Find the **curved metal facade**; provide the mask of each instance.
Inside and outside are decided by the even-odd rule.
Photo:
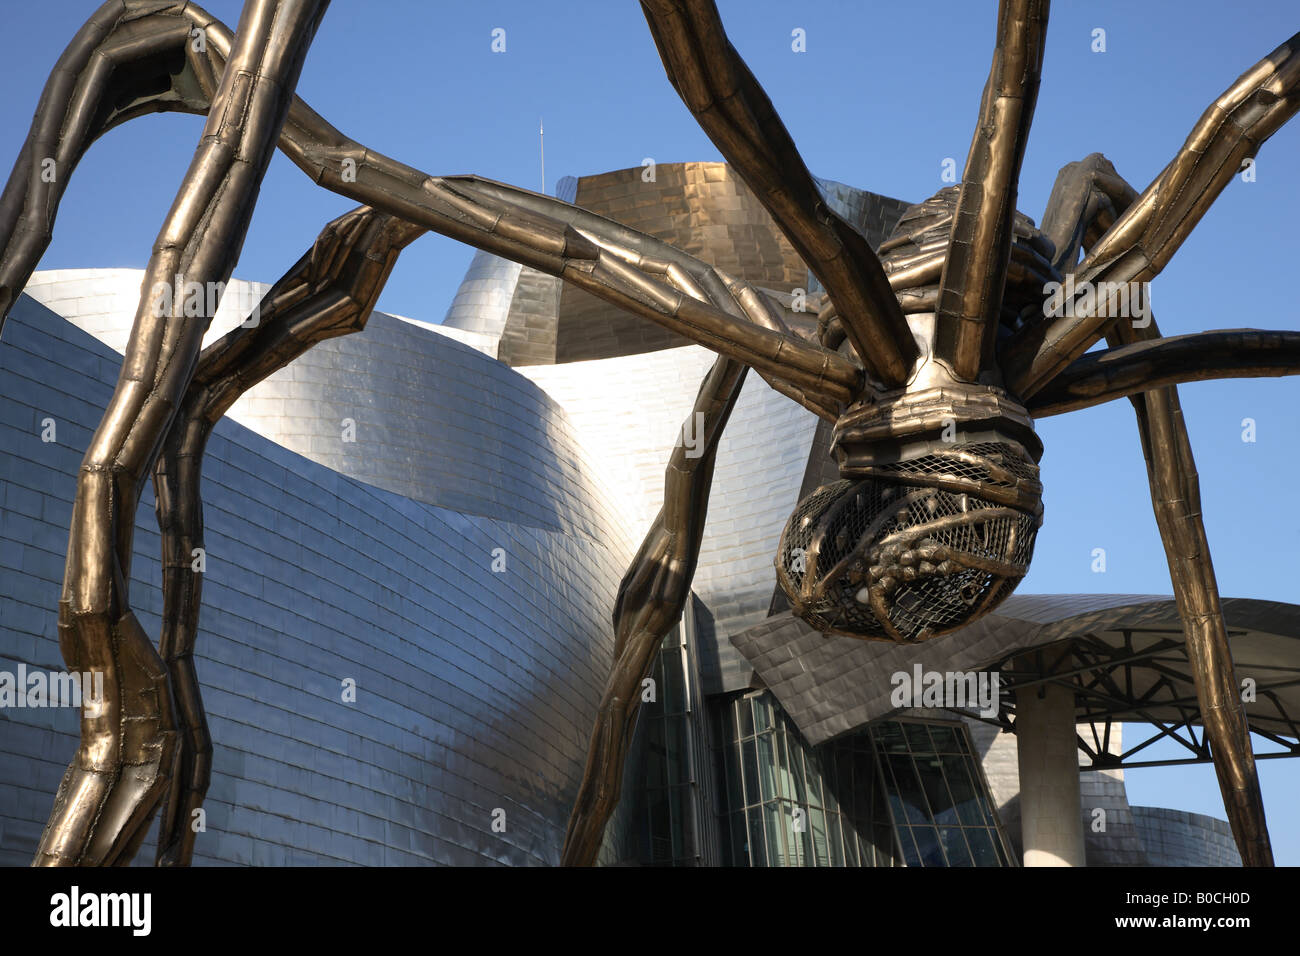
[[[1208,866],[1231,867],[1241,866],[1241,859],[1227,822],[1202,814],[1165,808],[1135,806],[1131,809],[1141,831],[1148,865],[1164,867],[1201,867]]]
[[[444,325],[500,338],[504,331],[515,289],[522,268],[520,264],[480,250],[475,252],[465,276],[443,320]]]
[[[655,237],[758,287],[787,294],[798,288],[816,291],[816,281],[759,201],[724,162],[684,162],[641,166],[560,181],[558,197]],[[543,274],[480,251],[474,257],[444,323],[450,327],[497,335],[500,345],[497,357],[514,367],[604,359],[690,345],[686,339]],[[828,180],[816,180],[829,205],[863,233],[874,247],[884,240],[909,204]]]
[[[527,380],[473,349],[409,323],[377,314],[363,335],[341,339],[249,393],[243,415],[277,440],[231,420],[219,423],[209,447],[204,487],[208,555],[197,664],[214,739],[214,775],[195,861],[209,863],[554,864],[558,855],[613,644],[608,624],[619,579],[631,556],[630,540],[560,407]],[[76,469],[117,374],[117,353],[27,297],[15,306],[0,346],[0,670],[62,671],[55,621]],[[0,864],[29,863],[64,767],[76,748],[77,710],[66,708],[0,709]],[[159,541],[147,491],[135,539],[133,602],[146,629],[159,628]],[[82,287],[81,322],[108,324],[113,306]],[[452,404],[475,425],[461,433],[442,428],[438,408]],[[529,461],[508,464],[499,452],[507,436],[526,447]],[[337,421],[351,409],[357,441],[343,443]],[[56,423],[56,441],[41,441],[45,418]],[[428,405],[417,414],[409,399],[419,391]],[[355,702],[343,699],[348,680],[355,681]]]
[[[775,585],[774,559],[779,535],[798,497],[817,421],[814,415],[770,388],[760,377],[749,375],[720,443],[693,589],[701,602],[696,624],[705,653],[701,663],[707,691],[746,687],[751,670],[727,639],[766,617]],[[601,470],[633,526],[633,539],[639,541],[663,504],[664,470],[674,444],[682,440],[682,432],[700,383],[716,357],[708,349],[693,346],[592,361],[519,369],[563,406],[586,447],[600,450]]]

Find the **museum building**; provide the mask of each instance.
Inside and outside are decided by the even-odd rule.
[[[212,434],[203,485],[208,555],[196,662],[214,744],[214,772],[195,864],[556,865],[613,646],[610,619],[620,580],[662,503],[664,469],[713,354],[536,270],[479,251],[441,322],[374,313],[363,333],[326,341],[244,394]],[[607,832],[601,860],[608,865],[864,866],[1240,865],[1227,823],[1202,815],[1127,803],[1121,726],[1155,722],[1183,733],[1206,760],[1175,602],[1160,595],[1015,595],[984,619],[941,641],[905,647],[821,635],[790,614],[772,570],[777,540],[794,504],[834,474],[827,425],[751,375],[721,441],[698,570],[682,624],[664,640],[625,770],[622,803]],[[62,670],[55,621],[78,465],[113,387],[139,294],[140,270],[77,269],[35,273],[0,337],[0,670]],[[815,324],[819,288],[759,203],[723,163],[678,163],[561,180],[556,195],[663,240],[771,294],[795,329]],[[75,708],[0,708],[0,864],[28,864],[78,736]],[[1300,660],[1300,608],[1276,602],[1224,599],[1237,665],[1267,675]],[[894,676],[916,670],[999,675],[991,710],[897,705]],[[159,540],[148,488],[137,519],[131,600],[145,629],[158,633],[161,610]],[[879,246],[908,204],[822,180],[827,203]],[[1254,731],[1293,739],[1300,692],[1279,679],[1248,714]],[[225,333],[268,286],[233,281],[207,339]],[[136,865],[153,861],[152,837]]]

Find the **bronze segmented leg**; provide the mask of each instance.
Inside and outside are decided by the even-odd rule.
[[[1189,662],[1194,676],[1200,713],[1229,820],[1243,863],[1247,866],[1273,866],[1273,858],[1249,728],[1235,672],[1210,552],[1202,518],[1198,477],[1176,387],[1170,386],[1130,397],[1136,411],[1157,522],[1169,564],[1175,597],[1183,623]],[[1145,329],[1133,329],[1129,323],[1119,322],[1108,335],[1115,342],[1124,343],[1159,335],[1153,320]]]
[[[994,348],[1012,248],[1018,180],[1038,93],[1049,9],[1048,0],[1002,0],[999,9],[996,47],[964,173],[943,268],[936,308],[935,353],[950,360],[957,378],[972,382],[994,363]]]
[[[668,245],[552,198],[473,177],[433,178],[366,149],[340,134],[295,97],[279,140],[288,155],[322,185],[342,193],[374,198],[377,208],[547,272],[679,332],[759,371],[773,387],[831,421],[838,415],[839,407],[862,388],[862,370],[856,363],[791,333],[768,297]],[[167,540],[170,594],[164,652],[174,661],[178,696],[193,758],[172,793],[164,822],[163,861],[181,861],[189,855],[184,823],[202,796],[207,747],[190,654],[199,595],[188,559],[202,532],[196,501],[187,498],[199,480],[196,462],[166,451],[160,474],[159,499]],[[209,57],[192,57],[164,94],[142,93],[114,122],[155,110],[203,111],[212,73],[225,63],[234,47],[228,30],[192,4],[184,7],[183,30],[165,22],[158,27],[176,43],[197,22],[207,34]],[[34,260],[27,245],[11,249],[8,236],[23,234],[33,222],[51,221],[58,197],[50,196],[47,205],[20,202],[10,220],[0,220],[1,263],[17,264],[9,270],[27,275]],[[83,96],[103,95],[105,78],[88,70],[72,78],[52,78],[46,93],[54,114],[61,116],[58,93],[72,81]],[[75,156],[112,122],[79,135],[60,131]],[[76,43],[114,43],[125,26],[115,28],[80,36]],[[132,0],[124,2],[141,21],[165,14]],[[179,443],[195,424],[188,416],[175,433]],[[345,160],[356,164],[356,180],[342,178]],[[9,183],[20,183],[29,170],[21,161]],[[162,73],[147,86],[164,85]]]
[[[162,537],[164,611],[159,650],[169,670],[177,707],[176,720],[180,736],[177,768],[163,806],[157,857],[158,865],[189,865],[196,839],[191,817],[201,807],[210,779],[212,749],[193,660],[201,602],[202,575],[192,569],[195,551],[204,547],[201,483],[203,458],[210,432],[239,396],[325,339],[362,331],[402,249],[426,230],[362,206],[327,224],[309,251],[264,295],[252,322],[239,326],[205,349],[153,470],[157,515]]]
[[[828,419],[862,387],[862,367],[856,362],[794,335],[777,322],[755,320],[754,315],[772,310],[761,293],[656,240],[553,198],[473,177],[432,177],[354,142],[294,96],[280,136],[280,149],[319,185],[411,222],[558,277],[603,299],[750,365],[776,388]],[[65,184],[85,149],[103,132],[136,116],[159,111],[206,113],[234,41],[229,29],[194,4],[160,7],[145,0],[112,0],[80,31],[47,84],[28,141],[44,145],[23,150],[0,200],[0,320],[50,240],[53,220]],[[718,302],[714,287],[721,282],[733,298],[759,301],[748,320]],[[40,156],[55,148],[62,172],[56,185],[42,185]],[[206,37],[201,53],[188,41],[193,30]],[[684,287],[677,277],[688,272],[696,283]]]
[[[799,152],[766,93],[728,40],[713,0],[642,0],[642,6],[670,82],[706,133],[768,211],[835,302],[849,338],[866,368],[886,386],[899,386],[908,379],[919,352],[879,260],[863,237],[825,205]]]
[[[1030,402],[1027,408],[1036,419],[1089,407],[1156,388],[1190,382],[1234,378],[1274,377],[1300,374],[1300,332],[1247,329],[1233,329],[1140,340],[1104,350],[1086,353],[1053,378]]]
[[[43,91],[28,135],[0,198],[0,326],[50,241],[57,208],[83,153],[101,134],[135,117],[165,111],[206,114],[222,76],[233,37],[228,30],[194,4],[159,3],[148,0],[107,0],[80,29],[56,64]],[[215,25],[219,28],[211,44],[206,42],[206,29]]]
[[[194,158],[161,231],[145,275],[141,301],[115,393],[82,461],[72,522],[59,623],[61,650],[71,671],[103,671],[105,690],[103,704],[83,708],[80,747],[62,782],[36,854],[37,865],[128,863],[171,778],[177,743],[167,669],[130,609],[127,591],[135,516],[141,485],[193,372],[208,318],[184,316],[184,283],[226,282],[240,250],[262,176],[277,141],[306,52],[326,4],[321,0],[249,0],[243,11],[233,47]]]
[[[690,460],[679,446],[668,469],[665,504],[621,587],[615,611],[616,655],[566,839],[565,863],[593,863],[614,804],[643,679],[662,638],[682,613],[697,560],[717,442],[749,366],[782,392],[831,422],[877,398],[867,373],[889,388],[903,386],[920,354],[903,313],[936,311],[935,353],[966,378],[988,369],[1003,289],[1036,282],[1053,264],[1012,242],[1016,178],[1037,90],[1047,0],[1002,0],[997,48],[961,192],[944,237],[896,260],[888,277],[863,238],[828,209],[770,101],[728,41],[712,0],[642,0],[668,75],[689,108],[825,285],[839,329],[862,362],[792,334],[763,294],[655,240],[548,197],[471,177],[433,177],[352,142],[291,93],[325,0],[249,0],[236,35],[192,3],[109,0],[76,36],[48,81],[27,142],[0,200],[0,322],[49,241],[54,213],[76,161],[96,136],[132,117],[163,109],[209,114],[204,137],[155,250],[118,387],[81,467],[60,616],[60,643],[69,666],[106,672],[105,705],[83,712],[82,747],[62,783],[37,863],[126,863],[168,786],[159,861],[186,862],[194,847],[187,821],[206,789],[210,752],[192,659],[201,591],[189,557],[203,539],[199,489],[202,451],[212,425],[242,390],[320,339],[361,326],[400,246],[426,228],[541,270],[720,353],[695,403],[707,422],[704,453]],[[1236,691],[1216,585],[1200,516],[1194,463],[1172,382],[1191,377],[1295,371],[1296,333],[1230,332],[1259,356],[1208,357],[1208,337],[1186,344],[1119,326],[1095,309],[1074,308],[1067,318],[1024,324],[1001,355],[1009,389],[1043,413],[1145,390],[1135,399],[1154,497],[1220,783],[1244,860],[1271,862],[1248,728]],[[1059,180],[1044,228],[1057,242],[1059,268],[1089,282],[1143,282],[1157,274],[1246,158],[1300,107],[1300,33],[1241,77],[1205,114],[1173,161],[1140,197],[1095,156]],[[270,295],[265,326],[233,333],[199,356],[204,323],[181,315],[182,281],[224,282],[238,253],[270,151],[276,144],[323,187],[373,206],[337,221]],[[133,522],[142,475],[153,466],[165,563],[164,663],[145,638],[127,600]],[[1113,354],[1081,357],[1105,333]],[[177,279],[165,308],[150,293]],[[57,163],[54,180],[35,174],[47,160]],[[188,43],[197,26],[207,44]]]
[[[1067,412],[1150,390],[1154,387],[1221,378],[1276,376],[1300,373],[1300,332],[1238,329],[1215,331],[1165,338],[1149,335],[1107,350],[1087,353],[1074,360],[1035,392],[1027,407],[1036,418]],[[1053,266],[1063,273],[1077,270],[1081,249],[1093,247],[1139,196],[1101,153],[1095,153],[1078,162],[1068,164],[1059,172],[1043,222],[1043,232],[1057,247]]]
[[[693,427],[697,415],[703,415],[701,455],[688,457],[684,442],[675,447],[666,472],[664,504],[620,586],[613,615],[615,634],[614,664],[601,701],[588,752],[584,774],[568,825],[562,857],[565,866],[589,866],[595,864],[607,823],[618,802],[625,759],[640,701],[641,682],[648,676],[665,635],[681,618],[697,563],[719,439],[743,385],[746,369],[742,364],[720,356],[704,380],[686,427]]]
[[[1300,109],[1300,33],[1296,34],[1245,73],[1206,110],[1173,160],[1140,196],[1131,201],[1088,252],[1087,258],[1075,269],[1077,279],[1091,284],[1145,282],[1158,275],[1247,158],[1253,157],[1265,141]],[[1101,338],[1113,319],[1098,309],[1077,308],[1056,319],[1025,327],[1001,356],[1008,387],[1026,400]]]
[[[1214,569],[1203,524],[1196,467],[1176,388],[1171,385],[1130,395],[1138,420],[1140,438],[1146,460],[1155,514],[1169,565],[1174,593],[1182,622],[1201,715],[1231,827],[1244,863],[1249,866],[1272,866],[1273,860],[1247,720],[1237,684]],[[1091,249],[1131,207],[1137,194],[1102,156],[1096,153],[1081,163],[1068,165],[1058,178],[1044,222],[1059,250],[1055,263],[1064,272],[1075,270],[1080,248]],[[1139,328],[1129,321],[1114,322],[1107,336],[1112,346],[1129,347],[1161,338],[1154,320]]]

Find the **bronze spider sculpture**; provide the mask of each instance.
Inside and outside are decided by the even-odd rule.
[[[1156,276],[1245,160],[1300,107],[1300,33],[1249,69],[1208,109],[1166,169],[1140,194],[1098,153],[1061,170],[1040,229],[1015,211],[1017,182],[1038,89],[1048,0],[1000,0],[996,49],[962,183],[910,209],[878,253],[825,204],[773,105],[727,39],[712,0],[642,0],[671,83],[723,155],[763,203],[827,292],[816,335],[791,332],[773,299],[664,243],[550,197],[473,177],[432,177],[349,140],[293,94],[326,0],[247,0],[235,33],[192,3],[110,0],[79,31],[53,70],[0,203],[0,317],[6,314],[46,247],[68,174],[97,136],[146,112],[181,111],[208,116],[198,147],[150,259],[119,383],[80,468],[59,617],[60,645],[69,668],[105,672],[105,703],[82,714],[81,744],[59,788],[36,864],[126,864],[161,806],[160,864],[188,864],[194,845],[188,819],[206,795],[212,753],[193,663],[202,585],[189,557],[204,542],[200,482],[204,445],[215,423],[243,391],[325,338],[361,330],[402,248],[429,229],[554,275],[718,352],[693,408],[703,419],[701,455],[673,449],[662,508],[622,583],[614,609],[615,653],[562,853],[565,864],[592,864],[614,806],[642,679],[687,599],[699,549],[717,446],[748,369],[834,426],[833,444],[842,478],[798,503],[777,549],[777,577],[797,613],[819,629],[869,639],[915,642],[956,629],[993,609],[1026,573],[1042,509],[1034,419],[1128,396],[1133,401],[1206,729],[1232,829],[1247,865],[1272,863],[1262,801],[1200,512],[1195,468],[1174,385],[1184,381],[1300,372],[1300,333],[1235,330],[1161,339],[1155,325],[1118,321],[1106,306],[1115,292]],[[270,155],[277,146],[320,185],[365,204],[333,222],[261,302],[258,320],[199,350],[210,316],[185,315],[181,297],[150,294],[172,282],[225,283],[236,260]],[[135,507],[151,472],[164,548],[164,623],[157,650],[132,613],[127,594]],[[1065,309],[1044,308],[1049,287],[1071,276],[1074,291]],[[39,172],[50,159],[64,172],[49,182]]]

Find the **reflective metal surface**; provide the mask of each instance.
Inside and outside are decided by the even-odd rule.
[[[1097,156],[1062,171],[1039,234],[1015,212],[1017,182],[1036,100],[1048,15],[1047,0],[1001,0],[992,62],[961,185],[922,205],[878,250],[828,204],[762,87],[731,45],[710,0],[642,0],[669,82],[826,291],[817,334],[787,324],[772,297],[668,243],[553,198],[472,177],[432,177],[348,139],[293,95],[299,69],[325,4],[322,0],[248,0],[235,34],[196,7],[109,0],[78,33],[55,70],[0,204],[0,315],[7,311],[44,249],[67,176],[52,186],[33,173],[44,155],[75,162],[96,137],[127,119],[160,109],[206,113],[208,124],[150,261],[146,290],[172,280],[224,283],[238,254],[270,151],[277,143],[315,182],[412,228],[438,231],[575,287],[719,353],[699,397],[706,448],[699,460],[672,452],[663,508],[624,579],[615,623],[621,655],[608,684],[565,854],[567,862],[592,863],[609,813],[636,698],[626,693],[682,610],[699,553],[714,457],[745,368],[753,368],[773,389],[836,426],[833,443],[844,477],[942,488],[903,467],[885,480],[872,473],[934,456],[951,419],[958,451],[977,457],[980,442],[1022,447],[1031,463],[1039,457],[1026,407],[1105,334],[1120,348],[1136,345],[1095,301],[1037,317],[1018,293],[1058,274],[1087,283],[1142,283],[1158,274],[1245,159],[1300,108],[1300,34],[1244,74],[1209,108],[1171,164],[1140,195]],[[193,377],[205,322],[182,322],[178,292],[165,308],[142,296],[121,379],[80,472],[60,619],[67,664],[104,672],[112,688],[104,712],[83,712],[82,746],[61,787],[38,860],[51,863],[121,862],[132,858],[156,804],[170,791],[179,747],[183,770],[195,700],[167,669],[127,603],[133,507]],[[1155,504],[1224,798],[1244,860],[1253,866],[1272,862],[1258,785],[1199,511],[1194,464],[1172,386],[1135,398]],[[989,580],[969,613],[913,632],[884,629],[893,640],[937,636],[990,610],[1008,589]],[[872,607],[877,624],[893,616],[894,590],[866,587],[840,596]],[[1300,371],[1274,357],[1230,364],[1228,375]],[[973,554],[934,562],[930,578],[967,574]],[[356,261],[336,272],[325,257],[321,273],[350,282],[373,267]],[[991,573],[1014,582],[1028,553],[1008,558]],[[511,343],[520,356],[545,356],[548,341]],[[988,523],[964,513],[953,518],[989,535]],[[185,43],[192,28],[207,34],[203,50]],[[1159,344],[1147,347],[1142,360],[1160,364]],[[175,510],[163,494],[160,523]],[[1133,392],[1102,382],[1111,397]]]
[[[440,334],[376,312],[364,335],[330,340],[313,348],[310,374],[296,380],[293,365],[250,391],[250,403],[269,402],[253,422],[268,434],[227,419],[217,423],[208,444],[203,483],[207,562],[195,663],[214,746],[204,831],[195,835],[194,860],[198,864],[556,865],[612,645],[609,621],[620,577],[635,546],[565,412],[538,388],[504,366]],[[78,462],[114,384],[121,355],[26,297],[16,305],[0,345],[0,496],[0,669],[63,670],[50,608],[57,601]],[[486,487],[499,477],[475,450],[510,440],[547,469],[511,477],[530,503],[509,508],[481,494],[459,510],[406,497],[282,447],[285,438],[327,416],[330,392],[350,386],[379,397],[389,394],[393,361],[362,364],[373,351],[430,371],[437,381],[422,393],[422,411],[453,406],[476,421],[474,429],[423,433],[429,452],[480,463],[475,482]],[[0,865],[29,864],[79,728],[74,708],[6,709],[0,740]],[[161,543],[147,486],[137,520],[131,593],[142,625],[151,634],[163,630]],[[129,325],[131,312],[98,311],[94,279],[68,273],[41,291],[52,302],[81,302],[88,326]],[[380,455],[393,432],[411,425],[396,415],[409,401],[380,404],[345,448],[354,459]],[[136,863],[153,863],[157,836],[149,833]],[[42,442],[40,420],[57,419],[57,442]],[[356,680],[356,701],[342,699],[347,679]],[[104,280],[106,311],[112,308],[115,283]],[[492,571],[496,548],[503,549],[505,571]],[[503,832],[492,829],[496,809],[505,810]]]
[[[1085,594],[1077,595],[1012,595],[999,609],[947,639],[904,646],[823,635],[789,613],[774,616],[731,638],[810,742],[816,744],[898,711],[892,696],[891,674],[910,673],[917,664],[924,670],[973,672],[986,668],[1030,650],[1090,635],[1114,651],[1124,649],[1124,632],[1149,631],[1173,643],[1165,659],[1146,666],[1143,659],[1133,661],[1130,707],[1143,711],[1130,717],[1135,724],[1152,719],[1170,725],[1187,716],[1196,681],[1187,656],[1178,603],[1170,596]],[[1267,693],[1248,711],[1251,724],[1265,734],[1285,735],[1300,710],[1300,690],[1282,675],[1300,646],[1300,606],[1260,600],[1225,598],[1222,603],[1232,634],[1232,649],[1242,674],[1255,674]],[[1079,720],[1087,719],[1089,701],[1080,697]],[[1080,672],[1092,675],[1079,661]],[[1008,675],[1002,688],[1012,685]]]

